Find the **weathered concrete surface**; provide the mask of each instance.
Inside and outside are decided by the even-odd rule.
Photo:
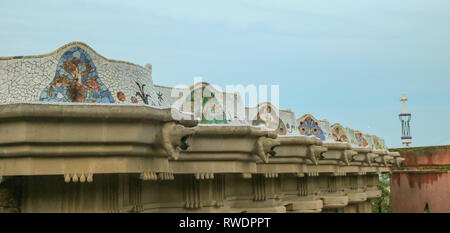
[[[434,213],[450,213],[450,146],[433,146],[431,147],[419,147],[413,148],[391,149],[391,151],[398,151],[405,160],[400,168],[394,169],[391,178],[391,194],[392,212],[403,212],[420,213],[425,212],[425,206],[428,205],[428,211]]]
[[[45,212],[67,213],[80,212],[206,212],[289,213],[302,212],[351,212],[366,213],[371,211],[369,200],[378,196],[378,174],[390,171],[395,161],[388,151],[354,149],[347,144],[325,143],[311,136],[279,137],[272,131],[267,131],[247,125],[233,126],[195,126],[195,121],[181,121],[170,118],[169,111],[136,106],[124,106],[19,104],[0,106],[0,173],[0,212],[22,212],[26,213]]]

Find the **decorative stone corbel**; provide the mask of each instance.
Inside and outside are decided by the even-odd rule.
[[[162,173],[158,173],[158,179],[163,180],[174,180],[174,176],[173,173],[163,172]]]
[[[148,181],[146,180],[157,180],[158,176],[157,176],[156,172],[145,171],[145,172],[140,173],[140,174],[139,178],[142,180]]]
[[[268,172],[270,173],[265,173],[264,176],[266,178],[278,178],[278,173],[275,173],[271,172],[273,173]]]
[[[396,163],[395,158],[387,158],[387,162],[388,164],[395,165],[395,161]]]
[[[199,180],[214,179],[214,173],[210,172],[204,172],[200,173],[196,173],[195,175],[195,179]]]
[[[387,167],[387,163],[388,161],[385,154],[383,157],[382,155],[382,161],[385,167],[386,165]]]
[[[295,173],[294,175],[299,178],[305,177],[305,173],[301,172],[297,172],[299,173]]]
[[[184,145],[185,148],[181,148],[188,136],[195,134],[195,128],[187,128],[181,125],[174,122],[168,122],[163,125],[158,139],[162,146],[165,151],[170,158],[177,160],[180,152],[182,149],[186,149],[188,145]]]
[[[385,166],[387,167],[389,162],[394,159],[392,158],[394,157],[387,155],[383,155],[382,157],[382,161],[384,165]]]
[[[350,165],[350,161],[354,158],[352,157],[357,154],[357,152],[352,150],[345,150],[342,152],[341,161],[343,161],[347,166]]]
[[[255,154],[257,154],[260,159],[265,163],[268,163],[268,156],[267,154],[274,156],[275,154],[274,148],[280,145],[280,142],[276,139],[269,138],[265,137],[259,137],[256,143],[255,148]]]
[[[318,165],[318,161],[321,157],[322,154],[328,150],[327,148],[323,146],[313,145],[308,145],[307,150],[307,154],[306,154],[308,159],[316,165]]]
[[[370,168],[372,165],[372,163],[375,157],[379,156],[373,153],[367,153],[365,157],[365,161],[369,166]]]
[[[91,173],[73,173],[71,174],[64,174],[64,179],[65,183],[69,183],[72,181],[73,183],[77,183],[78,182],[83,183],[87,182],[89,183],[93,182],[93,174]]]

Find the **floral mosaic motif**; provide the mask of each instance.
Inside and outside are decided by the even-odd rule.
[[[331,131],[334,139],[337,142],[345,142],[349,143],[349,140],[346,134],[345,133],[344,129],[338,124],[334,124]]]
[[[363,135],[360,131],[356,131],[355,134],[356,141],[358,145],[359,146],[363,147],[367,147],[368,146],[368,142],[367,141]]]
[[[186,104],[182,106],[187,110],[193,113],[197,116],[201,116],[200,123],[205,124],[227,124],[227,119],[224,112],[222,107],[212,91],[207,87],[202,85],[201,87],[196,88],[190,92],[190,94],[186,100]]]
[[[306,115],[299,119],[299,124],[297,128],[298,128],[300,134],[310,136],[308,135],[313,135],[317,137],[323,141],[325,141],[325,136],[322,129],[319,126],[317,121],[313,119],[314,118],[310,115]]]
[[[114,99],[106,86],[102,82],[99,77],[94,64],[90,56],[86,51],[79,47],[72,47],[62,55],[58,63],[54,80],[41,92],[40,101],[47,102],[70,102],[93,103],[114,103]]]
[[[145,88],[146,84],[142,84],[136,81],[134,82],[137,84],[138,88],[138,90],[135,95],[141,98],[141,99],[147,106],[149,103],[148,98],[151,97],[151,96],[145,93]],[[153,104],[154,106],[154,103]]]
[[[373,141],[375,149],[380,150],[384,149],[384,147],[381,142],[381,141],[378,137],[374,136],[373,137]]]

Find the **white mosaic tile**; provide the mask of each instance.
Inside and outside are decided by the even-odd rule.
[[[85,44],[76,42],[64,46],[50,54],[46,55],[26,57],[4,58],[0,58],[0,100],[2,104],[13,103],[54,102],[99,102],[106,99],[108,103],[120,104],[141,103],[146,102],[140,96],[147,97],[148,106],[157,106],[156,94],[153,88],[151,70],[131,63],[108,60],[102,57]],[[53,83],[61,75],[68,77],[68,82],[62,85]],[[78,98],[70,98],[66,95],[72,90],[77,90],[80,95]],[[82,69],[88,65],[92,68],[92,72],[83,74]],[[63,69],[66,63],[73,66],[76,71],[68,72],[70,68]],[[73,88],[78,74],[78,89]],[[68,97],[64,99],[56,98],[62,95]],[[50,96],[43,93],[45,88]],[[63,56],[70,57],[64,60]],[[96,99],[91,96],[98,96]],[[91,82],[87,82],[89,77]],[[144,87],[139,89],[139,85]],[[57,71],[63,71],[59,74]],[[102,92],[104,86],[105,91]]]
[[[187,98],[197,85],[184,89],[177,89],[153,85],[151,65],[147,68],[127,62],[108,60],[97,53],[84,43],[74,42],[63,46],[50,54],[45,55],[22,57],[0,57],[0,104],[23,103],[70,104],[103,104],[144,105],[157,108],[174,108],[184,112],[191,112],[190,103]],[[204,92],[215,97],[205,96],[210,104],[205,104],[206,114],[214,119],[201,123],[207,124],[252,125],[262,119],[267,127],[276,129],[279,135],[300,135],[305,123],[308,115],[303,116],[296,120],[294,112],[287,110],[279,110],[269,103],[270,108],[276,111],[267,112],[267,108],[245,108],[242,97],[238,94],[219,91],[207,83],[202,83],[206,88]],[[356,135],[360,134],[365,138],[368,147],[375,149],[387,149],[384,140],[378,137],[361,133],[348,127],[342,129],[351,144],[357,146],[361,146],[361,142]],[[325,120],[318,121],[311,116],[312,120],[306,128],[311,131],[316,127],[320,128],[321,139],[327,141],[335,141],[330,124]],[[274,118],[282,119],[274,125]],[[184,93],[181,98],[173,93]],[[222,116],[223,121],[217,119]]]

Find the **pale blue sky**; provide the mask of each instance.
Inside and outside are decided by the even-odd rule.
[[[400,147],[401,126],[397,115],[401,109],[400,96],[405,91],[409,99],[408,108],[412,114],[411,131],[414,146],[450,144],[450,0],[360,1],[269,1],[265,0],[243,1],[174,1],[27,1],[10,1],[0,1],[0,56],[31,55],[47,53],[71,41],[83,41],[108,58],[130,61],[139,64],[151,63],[153,67],[153,79],[156,84],[173,86],[179,84],[191,85],[194,76],[202,76],[206,81],[223,86],[230,84],[280,84],[280,105],[282,109],[291,108],[299,116],[309,112],[315,116],[385,138],[389,147]]]

